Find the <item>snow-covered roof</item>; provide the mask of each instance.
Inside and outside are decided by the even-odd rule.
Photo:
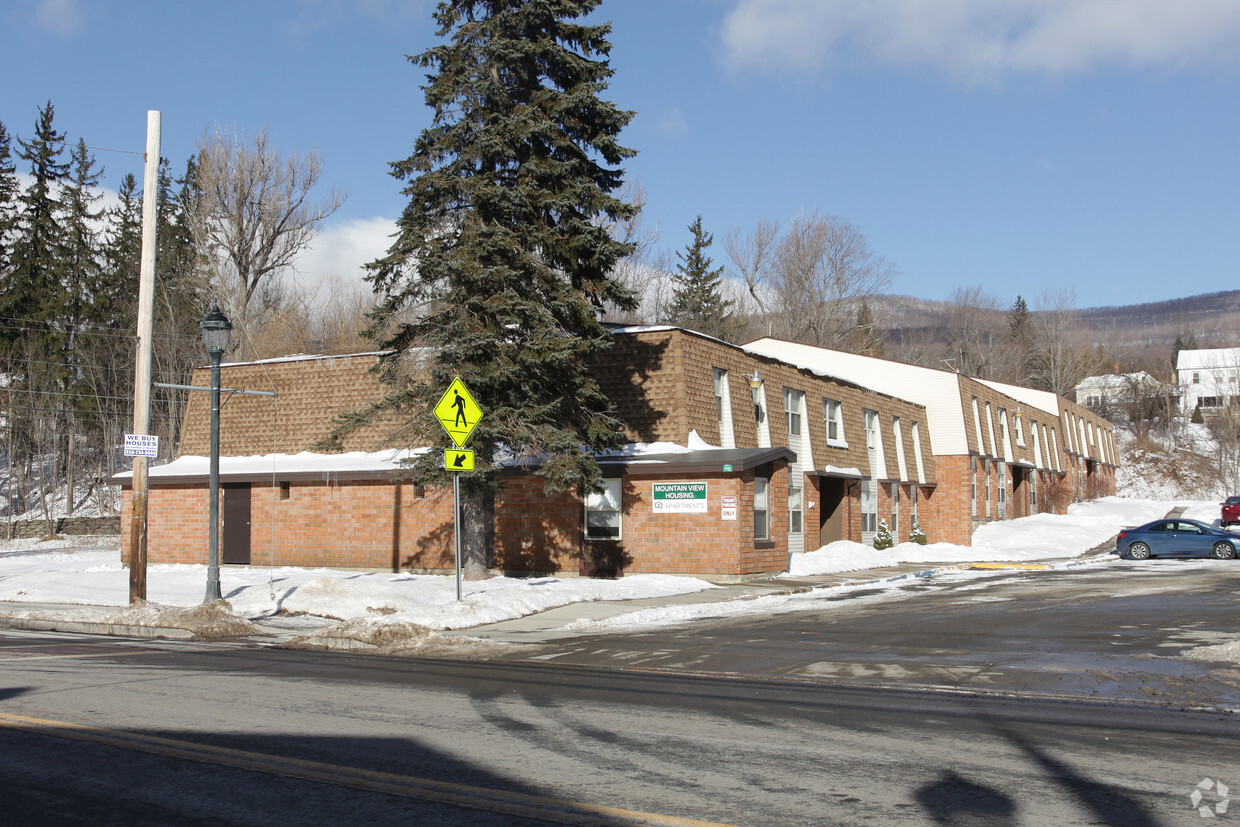
[[[778,359],[822,376],[839,379],[923,406],[927,412],[927,429],[936,454],[967,454],[969,450],[957,374],[951,372],[764,337],[742,347],[747,352]]]
[[[427,452],[429,447],[413,450],[389,450],[377,452],[318,453],[304,452],[296,454],[271,454],[260,456],[220,456],[220,477],[253,479],[268,476],[286,478],[291,475],[308,476],[321,474],[326,478],[336,475],[376,475],[400,470],[403,461]],[[149,467],[148,476],[153,480],[160,480],[207,477],[209,473],[209,456],[182,456],[168,464]],[[113,478],[118,482],[130,479],[132,472],[122,472]]]
[[[1023,404],[1036,408],[1053,417],[1060,417],[1060,397],[1053,393],[990,380],[978,380],[983,384],[1018,401]]]
[[[1074,387],[1078,391],[1096,389],[1124,389],[1135,383],[1140,386],[1158,383],[1151,375],[1144,371],[1134,373],[1118,374],[1111,374],[1088,377],[1084,379]]]
[[[1177,370],[1193,370],[1219,368],[1235,368],[1240,367],[1240,348],[1218,348],[1212,349],[1180,350],[1177,359]]]

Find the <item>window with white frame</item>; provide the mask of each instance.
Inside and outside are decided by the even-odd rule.
[[[610,478],[603,481],[604,487],[602,491],[587,495],[585,503],[585,532],[587,538],[602,540],[621,540],[621,478]]]
[[[764,477],[754,477],[754,539],[759,540],[768,540],[770,535],[769,512],[769,479]]]
[[[713,368],[713,381],[716,404],[716,410],[721,448],[735,448],[735,442],[730,397],[729,376],[726,370],[718,368]]]
[[[978,505],[978,488],[977,483],[978,461],[976,456],[970,455],[970,479],[971,511],[973,519],[977,519],[979,514]]]
[[[877,482],[872,479],[866,479],[861,481],[861,513],[863,542],[868,542],[877,531],[878,509]]]
[[[923,484],[926,482],[925,466],[920,438],[920,430],[919,423],[915,421],[911,424],[911,439],[913,443],[914,454],[917,474],[917,482]]]
[[[828,443],[834,447],[847,447],[844,432],[842,416],[842,407],[839,401],[824,397],[822,400],[824,421]]]
[[[986,452],[984,447],[983,436],[979,405],[978,398],[972,397],[972,411],[975,428],[976,444],[976,449],[979,454],[983,454]]]
[[[985,518],[990,521],[991,517],[991,463],[988,461],[983,461],[982,465],[985,478],[985,484],[984,488],[985,496]]]
[[[801,437],[801,420],[804,401],[804,392],[788,388],[784,388],[784,404],[786,416],[787,433],[790,439]]]
[[[901,480],[905,480],[909,479],[903,437],[901,417],[895,416],[893,419],[893,439],[895,443],[898,472]]]
[[[1018,445],[1022,446],[1026,446],[1026,442],[1022,415],[1019,409],[1014,413],[1013,417],[1015,425],[1016,439]]]
[[[801,534],[803,530],[803,488],[790,478],[788,494],[789,520],[789,533],[794,534]]]
[[[1006,519],[1007,513],[1007,471],[1006,464],[1002,461],[996,461],[995,465],[996,471],[998,519]]]
[[[892,482],[890,486],[891,512],[891,519],[890,528],[892,533],[892,537],[898,540],[899,534],[899,522],[900,486],[898,482]]]

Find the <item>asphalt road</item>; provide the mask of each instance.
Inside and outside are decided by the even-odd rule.
[[[1034,573],[916,585],[912,595],[860,597],[773,617],[698,622],[689,628],[578,640],[520,662],[465,662],[0,632],[2,791],[9,823],[590,824],[1198,824],[1200,806],[1219,807],[1217,780],[1240,790],[1240,725],[1230,713],[1190,709],[1118,679],[1104,700],[1057,698],[1088,695],[1091,652],[1115,672],[1126,662],[1186,663],[1160,656],[1227,634],[1240,570],[1174,563],[1162,568],[1121,564],[1098,571]],[[1073,660],[1081,666],[1066,684],[1052,676]],[[1029,692],[1015,692],[1030,674]]]
[[[1044,571],[968,572],[870,589],[827,591],[783,604],[775,614],[698,619],[687,625],[564,640],[526,657],[557,663],[703,674],[762,676],[851,685],[926,687],[984,693],[1036,695],[1240,710],[1240,667],[1185,659],[1180,655],[1193,647],[1239,640],[1240,561],[1158,559],[1142,562],[1116,560],[1106,565]]]

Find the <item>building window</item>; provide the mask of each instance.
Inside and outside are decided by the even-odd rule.
[[[1023,424],[1023,419],[1019,409],[1013,416],[1015,424],[1016,438],[1017,444],[1021,446],[1026,446],[1026,442]]]
[[[713,368],[713,381],[716,404],[717,421],[721,447],[728,448],[735,448],[735,443],[730,398],[729,377],[727,371],[719,368]]]
[[[803,488],[790,481],[788,496],[788,501],[790,518],[789,531],[793,534],[801,534],[803,530]]]
[[[920,439],[920,432],[919,423],[913,422],[911,426],[911,437],[913,444],[917,475],[917,482],[924,484],[926,481],[925,466]]]
[[[1007,479],[1006,464],[1002,462],[996,462],[997,499],[998,505],[998,519],[1006,519],[1007,515],[1006,502],[1007,504]]]
[[[784,388],[784,402],[786,417],[787,433],[790,439],[801,437],[801,424],[802,408],[804,401],[804,393],[793,389]]]
[[[899,515],[900,493],[900,484],[894,482],[890,484],[891,510],[891,519],[890,528],[892,533],[892,537],[898,542],[899,532]]]
[[[845,439],[842,418],[842,407],[840,401],[824,398],[822,399],[824,420],[828,442],[838,447],[847,447]]]
[[[621,478],[604,479],[604,487],[602,491],[587,495],[585,505],[585,519],[586,535],[587,539],[606,540],[621,540]]]
[[[970,469],[972,517],[976,520],[978,515],[977,478],[977,456],[970,456]]]
[[[764,540],[769,539],[770,532],[769,517],[769,479],[762,477],[754,477],[754,540]]]
[[[898,471],[901,480],[906,480],[909,478],[908,473],[903,435],[901,417],[893,417],[893,438],[895,445]]]
[[[289,481],[281,481],[279,491],[279,500],[286,500],[290,499],[291,489],[291,485]]]
[[[861,514],[863,542],[868,542],[877,531],[878,510],[877,483],[874,479],[864,479],[861,484]]]

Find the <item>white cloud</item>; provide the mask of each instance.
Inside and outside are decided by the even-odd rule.
[[[34,14],[35,23],[40,28],[50,33],[62,36],[72,36],[82,29],[83,16],[77,0],[40,0],[35,7]]]
[[[384,218],[350,220],[330,225],[320,231],[312,248],[301,255],[296,264],[297,280],[305,286],[316,286],[322,284],[363,282],[363,265],[384,255],[391,245],[396,228],[395,220]]]
[[[989,80],[1013,73],[1071,74],[1106,65],[1179,67],[1212,64],[1235,65],[1240,49],[1240,3],[1235,0],[863,0],[737,0],[723,22],[721,37],[726,59],[737,66],[814,70],[845,57],[884,64],[932,68],[962,79]]]

